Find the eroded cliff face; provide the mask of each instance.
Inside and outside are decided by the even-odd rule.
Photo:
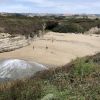
[[[25,37],[21,35],[13,36],[13,38],[10,34],[6,33],[0,33],[0,53],[5,52],[12,51],[19,48],[29,45],[29,41],[26,39],[25,38]]]

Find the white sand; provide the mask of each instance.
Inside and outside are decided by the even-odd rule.
[[[48,32],[44,37],[39,39],[40,38],[34,39],[36,40],[32,42],[31,45],[27,46],[17,50],[9,52],[0,53],[0,59],[9,59],[7,58],[14,59],[22,59],[29,60],[37,62],[44,64],[53,65],[58,66],[63,65],[67,63],[73,59],[77,58],[75,57],[80,57],[97,53],[98,52],[100,52],[100,36],[94,35],[90,35],[74,34],[70,34],[58,33]],[[47,49],[46,50],[46,45],[49,48]],[[34,46],[34,51],[33,48],[33,44]]]

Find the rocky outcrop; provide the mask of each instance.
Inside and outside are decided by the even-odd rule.
[[[24,36],[17,36],[13,37],[9,35],[11,34],[1,33],[0,34],[0,53],[5,52],[13,51],[14,50],[25,46],[29,45],[28,39],[27,41]]]
[[[56,100],[55,96],[53,95],[55,94],[48,94],[41,99],[42,100]]]

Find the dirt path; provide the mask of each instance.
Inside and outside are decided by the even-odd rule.
[[[33,61],[33,60],[40,63],[45,64],[58,66],[63,65],[67,63],[73,59],[77,58],[75,57],[80,57],[93,54],[99,52],[100,52],[100,36],[95,35],[89,36],[91,35],[74,34],[70,34],[58,33],[49,32],[42,38],[38,38],[34,41],[29,46],[25,47],[22,48],[14,51],[8,52],[0,53],[0,59],[16,58],[19,59],[29,60]]]

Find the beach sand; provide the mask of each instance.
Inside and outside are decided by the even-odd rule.
[[[47,65],[57,66],[61,66],[64,65],[77,57],[83,57],[83,56],[95,54],[95,53],[100,52],[100,36],[98,35],[87,35],[66,33],[60,33],[48,32],[48,33],[43,36],[44,37],[38,38],[37,38],[33,41],[32,41],[30,45],[16,50],[15,51],[0,53],[0,59],[21,59],[33,61]]]

